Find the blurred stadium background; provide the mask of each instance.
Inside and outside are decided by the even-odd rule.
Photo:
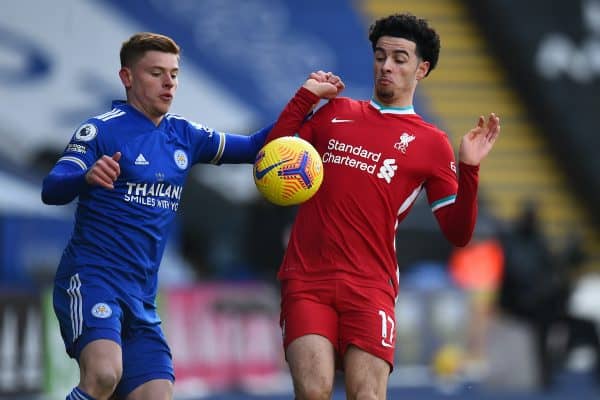
[[[274,120],[310,70],[333,70],[345,79],[347,96],[367,99],[371,96],[372,57],[366,29],[375,17],[406,10],[429,20],[442,36],[440,65],[418,88],[417,111],[446,130],[455,146],[480,115],[493,111],[502,116],[502,136],[481,170],[480,215],[475,242],[501,243],[491,268],[477,265],[491,259],[476,252],[463,254],[445,244],[422,196],[398,233],[398,256],[403,275],[397,313],[397,364],[390,378],[389,398],[537,399],[598,398],[598,359],[593,340],[568,340],[562,324],[553,325],[547,343],[555,378],[550,386],[540,380],[535,329],[527,322],[504,313],[497,300],[503,281],[503,261],[512,255],[500,239],[513,230],[525,206],[535,209],[552,259],[569,271],[556,279],[569,288],[566,312],[600,327],[600,135],[600,0],[552,1],[478,0],[357,0],[353,1],[233,0],[24,0],[3,4],[0,13],[0,363],[0,399],[61,399],[77,382],[76,364],[66,357],[51,307],[50,291],[54,270],[72,228],[73,207],[45,207],[40,200],[41,182],[81,120],[105,111],[111,99],[124,96],[117,77],[119,44],[134,32],[145,30],[171,35],[183,48],[179,92],[172,110],[216,129],[248,133]],[[177,371],[176,399],[291,399],[291,384],[281,350],[278,323],[278,290],[275,275],[295,209],[270,206],[256,194],[249,166],[197,166],[189,176],[177,225],[162,265],[160,304]],[[533,276],[533,285],[542,285],[546,274]],[[341,381],[334,398],[344,398]]]

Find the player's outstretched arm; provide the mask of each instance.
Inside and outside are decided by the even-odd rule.
[[[251,163],[255,161],[256,155],[264,144],[267,136],[275,123],[272,123],[255,132],[251,135],[247,135],[233,134],[229,133],[225,135],[225,145],[222,156],[217,163],[220,164],[228,164]]]
[[[488,115],[487,123],[483,116],[480,116],[477,125],[466,134],[462,138],[459,150],[459,160],[464,163],[470,165],[479,165],[491,150],[500,133],[500,119],[494,112]]]

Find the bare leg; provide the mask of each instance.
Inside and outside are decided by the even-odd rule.
[[[385,361],[362,350],[355,346],[350,346],[346,352],[344,359],[344,364],[346,395],[347,399],[352,400],[382,400],[386,399],[388,379],[390,371],[390,365]]]
[[[94,398],[100,400],[104,400],[109,399],[116,387],[122,375],[122,356],[121,347],[116,343],[110,340],[100,339],[91,342],[85,346],[81,353],[79,358],[80,372],[80,380],[79,387],[88,394]]]
[[[334,347],[328,339],[322,336],[310,334],[299,338],[288,345],[286,352],[286,356],[290,369],[293,381],[295,394],[297,400],[326,400],[331,399],[333,389],[335,369],[335,358]]]

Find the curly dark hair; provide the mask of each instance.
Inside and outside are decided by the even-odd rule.
[[[369,39],[371,42],[373,50],[375,50],[376,44],[380,37],[385,36],[389,36],[403,38],[412,41],[416,43],[416,54],[423,60],[429,62],[430,66],[427,75],[435,68],[438,60],[440,48],[440,40],[439,36],[435,30],[429,26],[427,21],[410,14],[407,13],[403,14],[394,14],[379,19],[374,22],[369,29]]]

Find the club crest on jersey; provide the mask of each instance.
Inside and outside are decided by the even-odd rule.
[[[90,141],[95,138],[97,134],[97,130],[96,126],[90,123],[85,123],[87,124],[83,124],[80,128],[79,127],[75,134],[75,139],[79,141],[83,141],[86,142]]]
[[[104,319],[109,318],[112,314],[112,310],[108,304],[104,303],[98,303],[93,306],[91,311],[92,315],[98,318]]]
[[[184,170],[187,168],[188,164],[188,159],[186,154],[183,150],[179,149],[174,152],[174,160],[176,164],[180,169]]]
[[[404,154],[406,154],[407,148],[410,143],[415,139],[415,136],[405,132],[404,131],[400,137],[399,142],[394,143],[394,148],[401,151]]]

